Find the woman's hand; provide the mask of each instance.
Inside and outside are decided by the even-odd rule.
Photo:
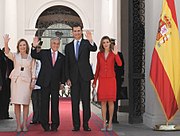
[[[117,45],[115,45],[113,50],[112,51],[116,56],[118,53]]]
[[[31,83],[30,88],[32,91],[35,87],[35,84],[33,83]]]
[[[9,41],[10,39],[9,34],[5,34],[3,37],[4,41],[5,53],[8,54],[10,50],[8,46]]]
[[[35,87],[36,80],[34,79],[33,78],[30,85],[30,89],[33,90]]]
[[[5,45],[8,45],[10,39],[9,34],[6,34],[3,36]]]

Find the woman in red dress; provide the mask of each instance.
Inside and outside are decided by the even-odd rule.
[[[103,131],[112,131],[112,120],[114,108],[114,101],[116,101],[116,81],[114,67],[115,61],[120,67],[122,64],[122,62],[118,55],[117,45],[116,47],[115,45],[113,50],[113,46],[111,44],[110,38],[107,36],[103,36],[105,37],[102,37],[99,49],[100,49],[100,53],[99,51],[97,55],[97,60],[96,71],[94,81],[92,85],[93,88],[97,87],[96,86],[97,78],[98,80],[98,92],[97,90],[98,97],[98,101],[102,102],[101,103],[102,111],[103,124],[103,128],[100,130]],[[109,106],[109,123],[106,129],[106,106],[107,102]]]

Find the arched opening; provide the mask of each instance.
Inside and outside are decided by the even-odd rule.
[[[54,6],[50,7],[41,13],[37,20],[35,28],[36,26],[37,30],[35,35],[39,37],[43,42],[43,44],[42,48],[49,48],[49,42],[50,38],[58,36],[59,38],[60,36],[61,42],[60,50],[63,54],[64,52],[65,45],[71,41],[72,41],[72,35],[71,28],[74,23],[79,23],[83,28],[83,24],[81,19],[79,15],[72,9],[66,6],[58,5],[59,6]]]

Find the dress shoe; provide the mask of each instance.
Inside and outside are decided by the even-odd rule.
[[[12,119],[14,118],[9,116],[4,119]]]
[[[79,131],[81,129],[77,128],[73,128],[72,131]]]
[[[57,128],[51,128],[51,132],[52,131],[56,132],[57,130]]]
[[[91,131],[91,128],[87,127],[86,128],[85,126],[84,131]]]
[[[117,124],[119,124],[119,121],[115,120],[113,120],[112,123]]]
[[[31,121],[30,124],[38,124],[38,121]]]
[[[43,130],[46,132],[49,132],[50,130],[51,129],[47,128]]]

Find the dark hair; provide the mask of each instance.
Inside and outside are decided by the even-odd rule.
[[[111,44],[115,45],[115,39],[111,38],[110,41],[111,39]]]
[[[103,46],[103,42],[105,39],[109,40],[110,44],[110,51],[112,51],[113,47],[113,45],[111,43],[111,39],[107,36],[103,36],[101,39],[99,48],[100,52],[104,52],[104,50],[105,50]]]
[[[22,39],[20,39],[17,44],[17,53],[21,52],[19,51],[19,47],[20,43],[24,41],[26,44],[26,52],[28,55],[29,51],[29,45],[27,41],[28,40]]]
[[[72,31],[74,27],[80,27],[82,31],[83,27],[80,23],[76,23],[72,25]]]

